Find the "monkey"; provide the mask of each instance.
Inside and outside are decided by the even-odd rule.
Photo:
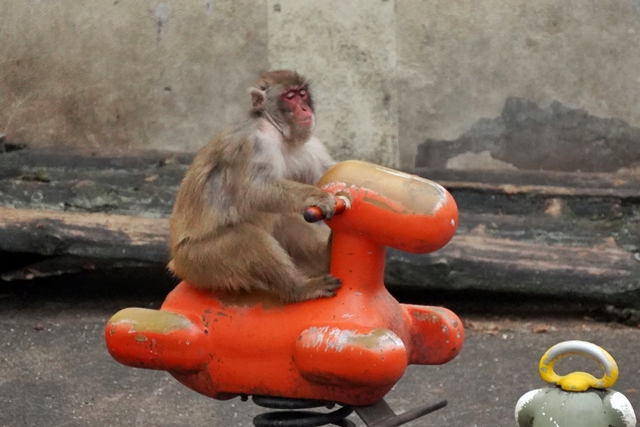
[[[288,303],[333,296],[341,285],[341,281],[329,274],[330,240],[326,227],[306,223],[302,217],[303,210],[313,206],[319,208],[325,218],[330,219],[335,212],[335,197],[315,186],[322,174],[335,163],[324,145],[311,133],[316,120],[308,80],[297,72],[285,70],[262,73],[250,92],[253,107],[245,120],[227,127],[198,152],[181,182],[170,219],[170,250],[172,259],[168,266],[171,272],[195,288],[221,292],[238,292],[266,294]]]

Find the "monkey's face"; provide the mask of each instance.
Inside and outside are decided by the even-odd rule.
[[[291,121],[295,125],[300,128],[309,129],[314,125],[314,114],[312,106],[311,97],[306,86],[294,86],[288,88],[281,93],[279,103],[283,108],[282,109],[285,114]]]

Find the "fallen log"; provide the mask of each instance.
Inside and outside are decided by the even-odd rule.
[[[441,183],[452,193],[460,209],[460,226],[454,239],[440,251],[425,255],[415,255],[389,250],[386,280],[390,285],[415,287],[437,291],[444,290],[479,291],[593,300],[625,307],[640,308],[640,177],[636,175],[535,171],[460,171],[422,168],[414,172]],[[148,152],[113,155],[20,150],[0,154],[0,251],[37,253],[48,256],[72,256],[96,259],[129,260],[161,265],[168,261],[168,220],[179,183],[191,159],[191,154]],[[28,277],[30,273],[18,272],[5,277],[15,280]]]
[[[132,259],[155,262],[166,262],[168,258],[168,218],[148,218],[120,215],[97,213],[65,212],[4,208],[0,208],[0,251],[35,253],[49,256],[68,255],[103,258]]]

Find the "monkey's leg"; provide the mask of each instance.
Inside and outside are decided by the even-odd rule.
[[[328,274],[329,270],[331,247],[330,237],[331,233],[330,229],[324,224],[308,224],[300,214],[282,214],[274,227],[274,237],[293,259],[296,266],[309,276],[314,277]]]
[[[215,290],[219,289],[240,290],[265,290],[277,295],[284,301],[289,302],[333,296],[341,284],[338,280],[327,274],[320,277],[309,278],[298,269],[289,255],[271,235],[262,229],[252,224],[242,224],[229,228],[217,235],[195,242],[184,243],[174,254],[173,268],[177,275],[196,287]]]

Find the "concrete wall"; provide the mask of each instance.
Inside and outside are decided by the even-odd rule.
[[[210,1],[192,0],[171,1],[81,0],[2,0],[0,5],[0,132],[6,133],[9,141],[41,145],[87,146],[97,148],[122,148],[143,147],[180,150],[195,150],[206,142],[226,122],[240,116],[249,104],[246,88],[253,81],[256,70],[268,69],[266,2],[251,0]]]
[[[433,0],[376,0],[307,2],[292,0],[153,0],[57,0],[5,0],[0,3],[0,128],[10,142],[42,146],[80,146],[98,149],[152,148],[195,151],[228,121],[241,117],[250,104],[246,89],[259,71],[289,66],[312,77],[316,92],[319,134],[337,158],[359,158],[408,169],[414,166],[420,151],[466,138],[458,153],[450,150],[448,167],[514,167],[486,138],[483,120],[498,120],[510,99],[516,98],[545,110],[554,102],[569,110],[582,111],[593,119],[612,118],[633,130],[640,126],[640,3],[636,0],[537,0],[462,0],[445,2]],[[557,142],[579,150],[578,139]],[[609,135],[594,135],[595,140],[607,145]],[[628,167],[636,167],[640,160],[628,155]],[[535,137],[540,127],[528,130]],[[515,167],[538,167],[524,163]]]
[[[640,128],[640,16],[627,0],[601,0],[596,2],[575,0],[511,0],[461,0],[453,2],[427,1],[398,2],[398,74],[400,98],[400,136],[403,164],[412,164],[416,146],[428,139],[456,141],[466,132],[482,138],[485,131],[481,120],[499,118],[508,98],[515,97],[534,102],[542,109],[556,101],[570,109],[582,109],[595,118],[616,118]],[[479,155],[475,162],[470,158],[466,166],[496,167],[500,166]],[[577,139],[554,154],[561,156],[565,151],[583,150]],[[539,133],[539,128],[530,126],[531,139],[545,140],[549,135]],[[550,128],[573,127],[573,123],[564,121]],[[581,169],[581,164],[569,165],[563,169]],[[536,154],[541,148],[534,145],[528,154]],[[601,142],[607,141],[611,135],[600,134]],[[476,153],[485,153],[486,147],[476,147]],[[564,145],[565,141],[554,141],[555,145]],[[510,139],[523,138],[521,133]],[[520,153],[527,147],[517,146]]]

